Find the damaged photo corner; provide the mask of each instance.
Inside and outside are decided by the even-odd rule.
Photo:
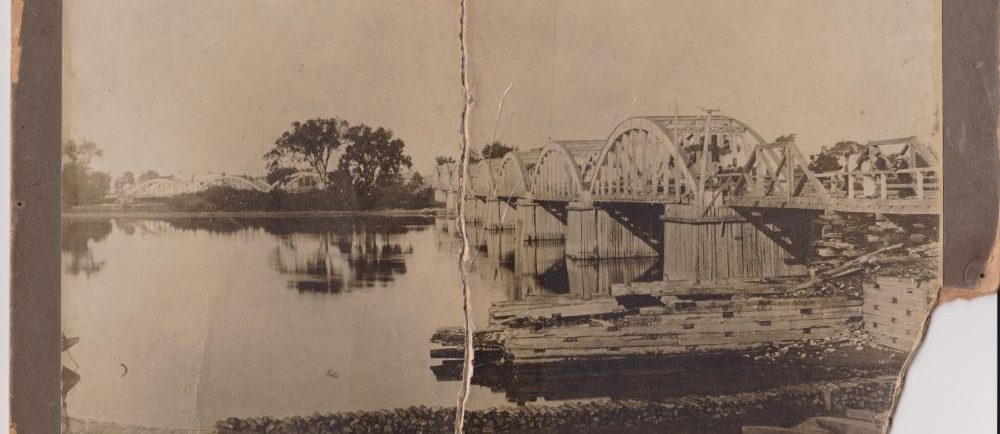
[[[940,1],[807,3],[778,1],[479,2],[231,1],[65,1],[63,5],[60,145],[61,431],[110,433],[491,432],[542,433],[887,433],[907,373],[936,305],[995,291],[997,275],[983,272],[976,288],[942,288],[945,147],[950,145],[944,114]],[[993,255],[982,269],[997,270]]]

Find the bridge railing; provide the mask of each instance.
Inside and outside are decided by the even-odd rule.
[[[821,181],[831,197],[839,199],[906,199],[910,198],[919,199],[932,199],[940,196],[940,186],[938,173],[936,169],[928,167],[891,170],[822,172],[815,175]]]
[[[940,194],[940,176],[935,157],[918,151],[924,149],[918,143],[912,145],[896,156],[911,165],[920,164],[925,167],[909,167],[881,170],[847,170],[816,173],[810,170],[806,159],[792,142],[778,142],[771,144],[758,146],[749,160],[741,169],[726,173],[717,173],[706,179],[706,189],[711,197],[706,204],[713,204],[719,196],[723,196],[723,203],[738,204],[755,203],[764,206],[805,206],[811,208],[855,208],[860,205],[869,206],[876,200],[886,201],[890,204],[916,203],[929,204],[926,200],[939,198]],[[873,143],[880,144],[895,144],[908,143],[900,140]],[[928,210],[933,211],[933,206],[927,205]]]
[[[678,203],[686,201],[692,192],[687,183],[678,176],[667,172],[657,176],[644,177],[640,175],[632,177],[624,176],[616,178],[595,180],[593,200],[647,202]]]

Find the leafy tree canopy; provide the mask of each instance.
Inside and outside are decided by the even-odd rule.
[[[104,153],[93,142],[85,141],[80,143],[70,140],[62,144],[61,193],[61,200],[64,207],[99,203],[109,191],[112,182],[109,174],[92,170],[91,165],[94,159],[99,158]]]
[[[468,156],[468,160],[470,165],[475,164],[479,162],[483,159],[478,152],[474,150],[470,150]]]
[[[114,183],[115,190],[120,192],[125,188],[129,186],[133,185],[137,182],[134,175],[130,170],[116,179]]]
[[[303,164],[307,166],[324,180],[329,181],[329,167],[331,158],[345,143],[350,126],[347,121],[337,118],[326,118],[324,119],[311,119],[304,122],[293,122],[290,130],[283,133],[275,142],[275,147],[264,155],[269,173],[281,166],[293,166],[297,164]]]
[[[437,165],[441,165],[455,163],[455,159],[453,157],[447,156],[437,156],[435,159]]]
[[[381,127],[374,128],[364,125],[351,126],[346,135],[349,144],[345,149],[339,163],[339,170],[349,175],[351,182],[363,205],[389,185],[398,180],[403,168],[410,168],[412,164],[411,158],[404,153],[404,142],[398,138],[393,137],[392,131]]]
[[[93,159],[99,158],[103,155],[103,151],[97,147],[95,143],[89,141],[85,141],[78,143],[72,139],[62,144],[62,163],[64,166],[68,164],[79,164],[83,166],[89,166]]]
[[[501,158],[507,154],[515,149],[500,142],[494,140],[494,142],[487,144],[483,147],[481,152],[482,158],[486,159],[490,159]]]
[[[266,181],[269,185],[273,185],[277,182],[281,181],[294,174],[298,172],[298,169],[292,167],[284,166],[270,166],[267,168]]]

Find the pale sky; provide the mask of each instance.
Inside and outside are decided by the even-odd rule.
[[[550,139],[604,139],[620,121],[635,115],[693,113],[706,106],[747,122],[767,139],[794,132],[806,153],[843,139],[866,140],[915,135],[932,144],[938,103],[937,0],[808,2],[804,1],[487,1],[471,0],[468,23],[471,85],[475,101],[471,133],[477,148],[492,138],[500,95],[512,83],[495,137],[523,149],[541,146]],[[65,2],[64,137],[92,140],[106,151],[99,168],[117,173],[152,169],[165,173],[221,172],[263,174],[262,156],[293,120],[335,116],[392,129],[405,143],[418,171],[428,174],[436,154],[457,154],[463,97],[460,83],[459,0],[418,1],[94,0]]]

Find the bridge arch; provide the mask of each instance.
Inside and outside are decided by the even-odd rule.
[[[197,181],[197,184],[193,186],[195,190],[200,191],[214,186],[225,187],[241,190],[253,190],[261,192],[270,192],[271,186],[262,181],[245,177],[232,175],[219,175],[214,177]]]
[[[274,183],[270,188],[274,189],[278,189],[289,192],[297,192],[318,189],[322,188],[324,181],[318,174],[310,171],[299,171],[281,180]]]
[[[515,151],[513,152],[508,152],[500,161],[494,188],[496,196],[507,197],[522,197],[527,192],[527,188],[532,171],[538,161],[540,153],[539,151],[531,151],[523,152]]]
[[[741,121],[723,115],[714,115],[709,119],[703,116],[655,116],[630,118],[619,124],[609,136],[596,161],[589,184],[589,190],[594,200],[673,202],[680,201],[697,190],[697,158],[705,140],[715,151],[716,159],[711,162],[714,167],[737,167],[747,161],[756,145],[766,143],[760,135]],[[708,124],[708,133],[706,137],[706,120]],[[721,157],[725,153],[725,162]]]
[[[451,192],[457,190],[457,165],[454,163],[439,164],[435,168],[434,183],[433,187],[438,190]]]
[[[576,200],[586,188],[586,177],[594,159],[603,147],[604,141],[555,141],[549,143],[541,149],[538,161],[534,168],[528,189],[534,200],[566,202]]]
[[[143,199],[164,198],[194,191],[188,183],[183,181],[172,178],[157,178],[150,179],[134,185],[127,189],[122,196],[128,199]]]
[[[470,196],[485,197],[492,197],[495,193],[495,180],[498,174],[500,163],[500,159],[483,159],[469,168],[469,174],[470,178],[468,182]]]

